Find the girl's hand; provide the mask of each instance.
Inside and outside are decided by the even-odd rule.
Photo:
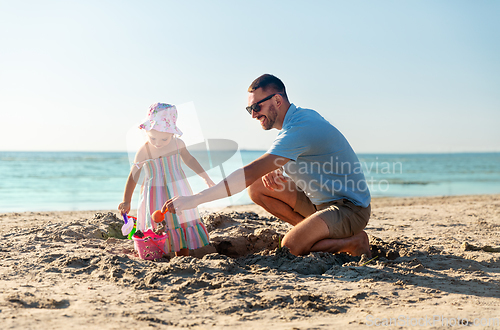
[[[169,212],[174,214],[182,212],[184,210],[192,209],[198,206],[193,196],[179,196],[166,201],[161,210],[162,213]]]
[[[214,186],[216,185],[208,176],[207,178],[203,178],[203,179],[209,188]]]
[[[119,204],[118,209],[122,214],[128,214],[130,210],[130,202],[123,202]]]
[[[262,178],[263,185],[268,189],[273,191],[275,190],[282,191],[285,187],[284,183],[286,182],[286,178],[285,178],[282,173],[280,169],[270,172],[264,176]]]

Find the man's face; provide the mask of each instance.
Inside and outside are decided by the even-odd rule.
[[[274,125],[278,116],[278,112],[276,107],[274,103],[274,97],[259,104],[261,110],[258,112],[252,111],[252,118],[255,118],[260,121],[261,125],[264,130],[268,130],[274,127]],[[274,94],[274,91],[263,92],[261,88],[260,88],[248,94],[248,107],[264,99],[270,95]]]

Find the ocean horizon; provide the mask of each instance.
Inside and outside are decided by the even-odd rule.
[[[90,210],[103,210],[116,209],[122,198],[131,163],[127,152],[41,151],[36,152],[22,151],[0,151],[0,212]],[[372,197],[403,197],[496,194],[500,193],[500,152],[466,153],[406,153],[392,154],[358,153],[359,160],[369,186]],[[221,181],[223,176],[261,156],[266,151],[260,150],[240,150],[209,157],[192,152],[216,183]],[[245,191],[226,199],[202,205],[204,207],[219,207],[252,203]],[[185,171],[194,194],[206,188],[202,180],[185,166]],[[136,209],[139,195],[139,188],[136,188],[132,202],[132,209]]]

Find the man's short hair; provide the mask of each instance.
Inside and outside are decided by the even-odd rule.
[[[284,98],[288,99],[286,92],[285,86],[281,80],[275,76],[270,74],[263,74],[252,82],[248,89],[248,92],[252,92],[260,88],[264,91],[272,90],[274,92],[283,94]]]

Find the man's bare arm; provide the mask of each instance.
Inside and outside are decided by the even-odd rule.
[[[167,210],[175,213],[175,209],[181,210],[193,208],[201,204],[216,200],[233,195],[240,192],[257,180],[268,173],[277,169],[287,163],[290,159],[266,153],[254,161],[230,174],[227,178],[216,185],[190,197],[184,197],[174,198],[166,202],[161,211]]]

